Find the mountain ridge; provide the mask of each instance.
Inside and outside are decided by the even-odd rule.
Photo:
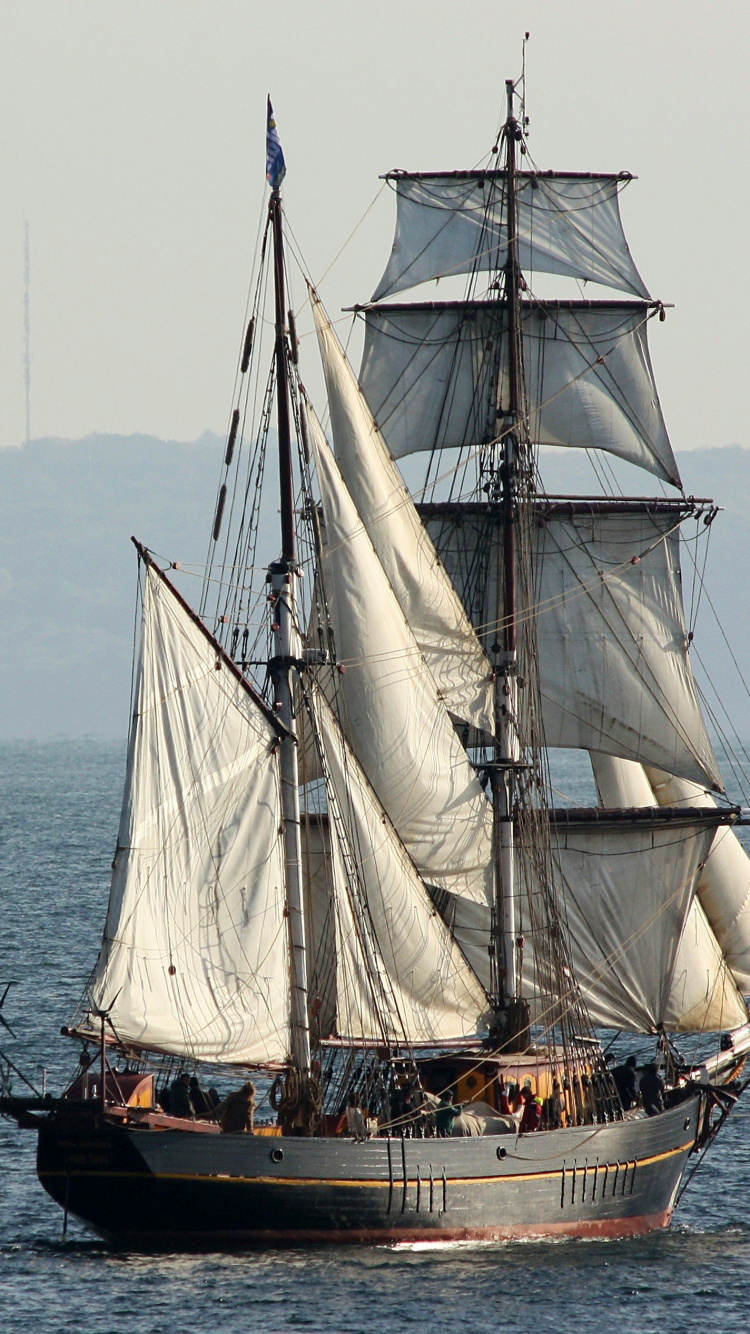
[[[124,737],[126,730],[132,654],[135,568],[129,536],[135,534],[166,561],[201,564],[205,561],[225,441],[207,431],[195,442],[167,441],[145,435],[122,436],[92,435],[82,440],[47,439],[0,451],[0,672],[0,739],[38,740],[60,736]],[[678,454],[686,494],[712,497],[723,509],[711,527],[708,570],[695,644],[741,737],[750,737],[750,696],[737,674],[709,606],[713,603],[741,670],[750,660],[750,623],[743,594],[750,577],[750,447],[731,445]],[[545,451],[543,474],[549,491],[591,493],[591,467],[577,451]],[[628,489],[642,495],[654,489],[646,475],[628,468]],[[683,577],[687,594],[693,578],[688,558],[683,558]],[[181,589],[190,598],[196,579],[183,576]]]

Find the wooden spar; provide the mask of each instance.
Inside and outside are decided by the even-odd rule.
[[[294,562],[296,554],[292,465],[287,354],[285,335],[285,286],[282,219],[280,193],[278,189],[272,192],[269,208],[271,218],[274,246],[275,316],[276,323],[275,342],[277,408],[281,505],[282,550],[281,559],[286,562]]]
[[[168,589],[181,608],[210,644],[221,663],[237,680],[248,694],[281,739],[288,735],[288,730],[261,696],[254,688],[194,610],[189,605],[163,571],[156,563],[146,547],[132,535],[131,540],[144,564],[155,573]]]
[[[509,172],[507,168],[491,169],[478,168],[471,170],[439,171],[431,172],[414,172],[395,170],[382,174],[379,179],[390,181],[407,180],[504,180]],[[638,178],[630,172],[624,171],[616,173],[567,172],[551,170],[541,171],[523,171],[513,170],[516,177],[522,179],[536,178],[541,179],[557,179],[611,181],[629,182]],[[506,89],[510,81],[506,81]]]
[[[520,303],[523,311],[568,311],[572,312],[605,309],[625,313],[636,313],[650,311],[654,313],[673,308],[673,304],[659,301],[645,301],[634,299],[618,299],[608,300],[580,298],[574,299],[544,299],[543,303],[538,299],[523,298]],[[342,308],[347,312],[356,313],[381,312],[387,315],[412,312],[444,312],[464,311],[468,314],[477,311],[497,312],[497,301],[492,299],[455,299],[443,301],[434,300],[417,302],[365,302]]]
[[[290,963],[291,1021],[291,1044],[294,1063],[300,1072],[309,1072],[311,1059],[308,1004],[306,946],[297,737],[294,733],[295,704],[293,675],[297,668],[296,637],[296,542],[290,416],[288,350],[285,326],[286,311],[281,193],[275,188],[268,203],[274,244],[275,335],[276,383],[282,551],[280,560],[273,563],[269,572],[274,620],[274,655],[269,664],[279,713],[287,732],[280,749],[280,768],[285,870],[285,886]]]
[[[495,950],[498,966],[496,1004],[505,1015],[507,1040],[512,1041],[515,1035],[512,1014],[520,992],[517,909],[515,884],[513,815],[515,794],[514,767],[519,758],[517,729],[517,623],[516,600],[516,518],[517,426],[522,413],[520,339],[520,303],[521,279],[517,251],[515,156],[517,125],[513,112],[513,82],[506,81],[508,111],[504,134],[506,148],[507,258],[505,267],[504,306],[508,324],[508,402],[502,406],[506,425],[503,437],[503,453],[497,480],[500,484],[499,508],[502,518],[502,540],[498,545],[498,558],[502,551],[502,569],[498,571],[497,640],[494,655],[496,666],[495,695],[495,763],[492,770],[493,818],[496,871]]]
[[[533,496],[527,503],[534,517],[548,518],[614,514],[650,513],[663,515],[672,514],[676,521],[716,510],[712,499],[695,497],[615,497],[552,495],[545,493]],[[436,502],[417,502],[418,513],[425,519],[478,518],[488,515],[488,506],[485,502],[440,501]]]

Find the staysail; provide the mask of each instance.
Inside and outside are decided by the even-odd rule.
[[[507,262],[507,177],[505,171],[477,171],[427,174],[391,173],[388,178],[395,182],[397,197],[396,230],[391,257],[372,300],[378,300],[429,280],[502,268]],[[619,211],[619,192],[630,176],[519,172],[515,174],[519,266],[525,271],[565,275],[598,283],[644,298],[649,295],[629,253]]]
[[[659,403],[647,342],[647,323],[655,308],[643,302],[550,301],[522,303],[521,316],[529,435],[536,444],[606,450],[679,486],[679,474]],[[455,302],[365,307],[366,336],[359,381],[392,454],[397,458],[417,451],[479,445],[501,434],[504,423],[498,412],[508,400],[508,313],[498,301]]]
[[[482,1027],[488,998],[433,906],[415,867],[387,817],[321,691],[314,686],[310,698],[323,751],[329,811],[327,824],[336,928],[337,1027],[340,1034],[359,1039],[426,1042],[476,1034]]]
[[[95,1007],[109,1011],[110,1030],[125,1044],[202,1060],[244,1063],[286,1061],[289,1053],[289,977],[277,747],[280,726],[157,568],[149,562],[146,569],[136,698],[129,748],[128,771],[105,932],[91,993]]]
[[[494,690],[491,666],[389,452],[356,379],[319,300],[311,293],[320,349],[325,373],[335,457],[346,486],[406,619],[427,662],[439,692],[450,714],[490,735],[494,730]]]
[[[492,808],[457,736],[432,675],[354,505],[319,423],[310,413],[311,435],[325,518],[326,542],[323,554],[323,576],[334,627],[338,664],[343,670],[338,679],[346,736],[379,800],[422,876],[429,882],[489,904],[492,900]]]

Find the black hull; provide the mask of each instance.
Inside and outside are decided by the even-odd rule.
[[[687,1157],[696,1142],[701,1099],[693,1098],[657,1117],[584,1128],[473,1139],[298,1139],[125,1128],[92,1115],[58,1113],[39,1128],[38,1175],[45,1189],[63,1207],[119,1243],[151,1247],[260,1246],[318,1242],[355,1243],[558,1236],[624,1237],[668,1226]]]

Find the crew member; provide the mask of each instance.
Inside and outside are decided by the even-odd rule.
[[[172,1116],[188,1119],[195,1119],[195,1110],[190,1095],[190,1079],[186,1071],[179,1073],[170,1088],[169,1099],[169,1111]]]
[[[635,1055],[630,1055],[624,1064],[613,1068],[612,1074],[619,1096],[624,1111],[630,1110],[637,1105],[638,1099],[639,1084],[637,1074],[637,1061]]]
[[[438,1137],[449,1137],[454,1129],[455,1118],[462,1112],[462,1106],[450,1103],[449,1090],[441,1094],[434,1113],[436,1130]]]
[[[656,1064],[652,1063],[647,1065],[640,1081],[640,1091],[644,1109],[649,1116],[654,1116],[664,1111],[664,1105],[663,1096],[665,1088],[664,1082],[660,1075]]]
[[[229,1094],[225,1100],[213,1109],[213,1117],[218,1120],[222,1133],[254,1133],[254,1118],[256,1106],[256,1092],[255,1085],[249,1081],[238,1090]]]

